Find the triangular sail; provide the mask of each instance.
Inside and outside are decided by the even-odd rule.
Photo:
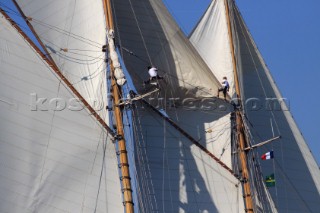
[[[262,167],[264,174],[268,175],[275,172],[276,183],[276,187],[269,190],[279,212],[317,212],[320,200],[320,172],[318,166],[291,115],[288,108],[282,100],[282,97],[251,36],[238,10],[233,1],[229,1],[233,39],[242,94],[242,98],[245,109],[245,112],[254,141],[256,143],[268,140],[276,136],[281,135],[281,139],[271,144],[258,149],[261,154],[269,150],[273,149],[275,153],[275,164],[263,162]],[[211,53],[202,54],[201,50],[202,46],[201,40],[212,40],[208,36],[210,33],[199,34],[204,26],[200,25],[195,31],[191,38],[195,46],[199,48],[200,54],[207,60],[211,59]],[[212,35],[215,35],[220,29],[219,23],[211,27]],[[220,12],[222,14],[225,8],[219,8]],[[215,72],[223,72],[223,70],[215,70]],[[251,104],[254,98],[256,104]],[[211,4],[218,4],[216,0]],[[224,31],[225,27],[220,30]]]
[[[230,85],[230,89],[229,93],[231,97],[234,97],[235,90],[234,85],[234,75],[229,38],[225,4],[224,5],[224,1],[214,0],[212,2],[192,33],[190,37],[190,41],[195,45],[195,47],[208,65],[213,73],[218,79],[222,81],[223,77],[227,77]]]
[[[59,68],[66,77],[89,103],[93,107],[98,110],[100,115],[106,114],[105,110],[103,106],[106,106],[105,89],[105,71],[106,67],[105,54],[102,50],[102,46],[106,44],[106,26],[102,0],[93,1],[81,0],[74,1],[58,0],[16,0],[22,11],[26,16],[50,54],[53,59]]]
[[[126,0],[122,1],[113,1],[117,41],[120,46],[124,62],[128,71],[132,78],[135,86],[139,92],[143,90],[142,83],[149,78],[147,66],[152,65],[156,66],[159,70],[159,74],[165,77],[166,85],[163,89],[167,92],[167,97],[173,98],[196,97],[210,97],[216,94],[217,89],[220,84],[214,76],[175,22],[170,14],[165,7],[162,1],[154,0],[141,0],[139,1]]]
[[[0,182],[1,193],[0,202],[0,212],[122,212],[123,208],[118,171],[117,159],[114,145],[106,132],[87,111],[81,104],[74,99],[74,95],[65,86],[48,66],[6,20],[1,15],[0,22],[0,68],[1,76],[0,103],[1,107],[0,142],[1,149]],[[42,101],[45,97],[46,101]]]
[[[142,85],[143,81],[149,78],[147,70],[147,65],[152,64],[158,67],[160,75],[165,77],[164,84],[160,79],[161,88],[160,95],[153,97],[155,105],[162,101],[165,106],[158,106],[165,108],[172,104],[171,113],[171,118],[174,120],[207,147],[208,150],[212,152],[231,168],[230,125],[229,104],[215,101],[210,99],[186,99],[189,97],[195,98],[216,96],[218,88],[220,84],[175,22],[165,7],[162,1],[151,1],[147,0],[139,1],[128,1],[113,1],[117,40],[122,50],[122,55],[126,68],[131,76],[136,89],[143,94],[145,91]],[[183,114],[181,110],[176,115],[175,110],[176,107],[187,109]],[[219,109],[220,104],[224,107]]]

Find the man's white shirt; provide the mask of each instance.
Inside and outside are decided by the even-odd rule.
[[[149,69],[148,72],[151,78],[152,77],[156,77],[157,75],[157,68],[153,67]]]

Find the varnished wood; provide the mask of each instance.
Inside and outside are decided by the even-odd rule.
[[[129,165],[126,146],[126,142],[124,138],[124,133],[121,106],[117,106],[118,103],[120,103],[120,97],[121,91],[115,80],[113,63],[112,60],[110,64],[111,72],[111,83],[113,98],[113,110],[116,121],[117,134],[119,138],[118,142],[120,155],[119,158],[120,161],[121,179],[123,191],[124,203],[126,213],[134,213],[134,205],[132,195],[132,190],[129,169]],[[108,30],[114,30],[114,27],[112,15],[111,4],[110,0],[103,0],[104,7],[106,19],[106,22]]]
[[[244,192],[244,196],[246,212],[254,212],[252,195],[251,190],[250,184],[250,180],[247,163],[247,154],[245,150],[247,148],[246,145],[247,144],[245,135],[244,130],[243,120],[242,118],[241,111],[237,110],[236,114],[235,112],[236,118],[236,128],[237,140],[239,144],[239,156],[242,172],[242,183]],[[233,35],[232,34],[231,23],[229,13],[229,9],[228,0],[225,0],[226,16],[227,18],[230,49],[232,57],[234,76],[236,94],[238,99],[238,104],[241,105],[241,92],[239,82],[238,72],[236,64],[237,63],[234,51]]]

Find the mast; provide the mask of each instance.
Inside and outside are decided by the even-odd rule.
[[[112,59],[110,63],[111,74],[110,72],[111,78],[111,83],[113,98],[113,108],[114,114],[116,121],[117,141],[118,139],[119,150],[120,166],[121,174],[122,190],[124,198],[124,204],[126,213],[133,213],[134,211],[133,204],[134,206],[132,195],[131,179],[130,177],[128,159],[126,147],[126,143],[124,137],[124,133],[122,117],[122,111],[120,106],[116,106],[117,103],[120,103],[120,95],[121,91],[118,86],[115,77],[115,70]],[[107,29],[108,27],[108,33],[114,30],[114,26],[113,22],[111,4],[110,0],[104,0],[104,7],[106,19]],[[110,43],[108,46],[110,52]]]
[[[239,155],[242,172],[242,181],[244,192],[244,197],[246,209],[244,210],[247,212],[254,212],[253,207],[253,201],[251,191],[248,168],[247,163],[247,158],[246,147],[247,143],[244,131],[244,125],[241,113],[242,105],[240,108],[240,110],[236,110],[235,117],[236,115],[236,131],[237,137],[239,144],[239,150],[240,148]],[[238,105],[239,103],[241,106],[241,93],[240,88],[237,68],[236,64],[236,60],[234,52],[234,47],[233,38],[229,13],[229,9],[228,0],[224,0],[226,8],[226,13],[229,35],[230,49],[232,56],[234,74],[235,86],[236,93],[238,100]]]

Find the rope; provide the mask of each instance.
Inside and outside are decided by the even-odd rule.
[[[280,169],[279,171],[281,171],[285,181],[288,182],[291,187],[295,190],[301,201],[308,210],[311,211],[306,202],[301,196],[299,192],[294,185],[287,176],[282,169],[282,168],[279,163],[275,160],[274,160]],[[262,87],[265,97],[267,97],[265,89],[262,83],[262,81],[259,73],[258,72],[254,59],[253,61],[257,74],[259,78],[260,83]],[[275,123],[279,134],[280,134],[280,130],[277,121],[276,121],[274,113],[271,110],[272,117]],[[281,142],[282,163],[283,165],[284,160],[282,144]],[[287,196],[287,191],[285,186],[285,193],[286,199],[284,200],[288,201]],[[253,57],[249,47],[249,49],[251,57],[252,59]],[[241,26],[242,32],[244,36],[243,27]],[[253,40],[250,36],[250,39],[252,42],[254,44]],[[260,59],[262,58],[260,57],[262,56],[258,55]],[[240,18],[238,14],[238,17],[240,20],[241,16]],[[248,44],[246,40],[246,42],[248,48]],[[288,202],[287,204],[287,209],[288,207]],[[248,32],[249,36],[251,35]],[[256,50],[257,48],[255,47],[254,45],[255,48]],[[264,64],[263,64],[264,66],[266,65]]]
[[[129,0],[129,2],[131,9],[133,13],[134,18],[136,22],[140,35],[143,42],[144,47],[146,51],[150,64],[152,64],[151,56],[150,56],[145,40],[141,29],[138,21],[137,18],[135,11],[132,4],[131,0]]]
[[[254,59],[253,54],[249,46],[247,39],[244,39],[246,43],[247,48],[250,54],[250,56],[252,60],[253,66],[254,64],[255,72],[256,72],[262,89],[265,97],[268,98],[266,90],[263,84],[262,79],[258,70],[257,65]],[[252,38],[251,38],[249,33],[247,29],[246,31],[247,28],[243,27],[242,24],[240,24],[241,32],[244,37],[246,37],[246,32],[249,37],[249,38],[255,49],[258,49],[254,46],[254,42]],[[274,121],[275,121],[276,127],[278,131],[279,135],[281,135],[278,124],[275,118],[275,116],[272,110],[270,112],[272,116]],[[241,18],[238,11],[238,14],[236,11],[235,15],[236,13],[238,20],[242,20],[242,16]],[[235,22],[235,19],[232,21]],[[261,61],[262,63],[264,62],[262,61]],[[259,58],[261,59],[260,56]]]
[[[48,28],[56,31],[62,34],[67,35],[77,40],[81,41],[90,45],[96,47],[100,49],[102,45],[102,44],[96,42],[84,37],[70,32],[54,26],[41,21],[34,18],[32,18],[32,22],[34,22],[40,25],[44,26]],[[7,13],[18,17],[24,19],[24,17],[19,13],[15,10],[7,6],[3,3],[0,2],[1,7],[8,9],[4,11],[8,12]],[[23,27],[19,24],[17,23],[20,27],[28,30],[28,32],[32,32],[31,31],[29,28]],[[40,40],[44,40],[45,39],[41,36],[38,36],[42,39]]]

